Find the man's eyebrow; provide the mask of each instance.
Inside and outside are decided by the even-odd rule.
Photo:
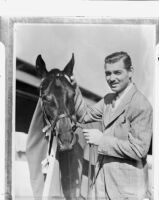
[[[111,71],[105,71],[105,76],[109,76],[113,73]]]
[[[105,70],[105,74],[106,73],[109,72],[107,73],[114,72],[118,72],[123,70],[121,69],[116,69],[118,70],[108,71],[110,70]]]
[[[120,69],[116,70],[114,70],[114,72],[123,71]]]

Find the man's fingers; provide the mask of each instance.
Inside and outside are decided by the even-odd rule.
[[[89,129],[83,129],[83,134],[85,132],[89,132]]]
[[[91,137],[90,136],[90,134],[88,133],[84,133],[84,137],[87,138]]]
[[[88,143],[90,143],[90,136],[88,130],[89,129],[83,129],[83,133],[86,141]]]
[[[88,129],[83,129],[83,132],[84,136],[89,136],[89,132]]]
[[[88,134],[84,134],[84,136],[87,140],[89,137],[89,135]]]

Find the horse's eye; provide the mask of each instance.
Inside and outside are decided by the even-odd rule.
[[[50,102],[52,101],[52,98],[49,96],[43,95],[45,96],[42,96],[43,101]]]

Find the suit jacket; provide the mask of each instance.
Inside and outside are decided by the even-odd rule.
[[[146,195],[148,183],[148,169],[146,161],[146,157],[149,149],[152,135],[152,108],[149,102],[139,90],[138,91],[135,85],[133,86],[124,97],[122,101],[115,110],[112,110],[112,104],[114,100],[115,96],[113,93],[108,94],[100,101],[92,107],[87,107],[78,89],[76,100],[76,110],[78,118],[80,122],[86,123],[94,121],[101,121],[103,129],[103,136],[98,147],[98,151],[99,157],[104,156],[103,167],[105,175],[105,185],[108,195],[111,200],[128,199],[139,200],[143,199]]]

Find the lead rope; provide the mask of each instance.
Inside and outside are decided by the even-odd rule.
[[[90,193],[91,189],[90,191],[91,187],[90,189],[91,183],[90,185],[91,179],[91,175],[92,169],[91,168],[92,154],[92,146],[94,145],[89,144],[89,162],[88,175],[88,190],[87,199],[90,199]]]
[[[87,196],[87,200],[91,199],[90,195],[91,193],[91,188],[93,185],[91,182],[92,169],[91,165],[92,163],[92,159],[94,147],[94,145],[90,144],[89,145],[89,160],[88,175],[88,189]],[[75,125],[77,127],[83,129],[83,128],[79,122],[76,122]],[[95,155],[94,157],[94,164],[95,162]]]
[[[100,170],[101,170],[103,163],[104,155],[102,155],[102,158],[99,164],[98,170],[94,178],[94,180],[92,184],[91,185],[92,188],[94,184],[95,185],[96,180],[98,176]],[[97,164],[97,163],[96,162],[96,164]]]
[[[41,162],[42,168],[42,172],[45,176],[47,173],[50,161],[50,156],[52,156],[51,154],[52,154],[51,150],[54,138],[53,139],[54,135],[53,135],[51,130],[49,130],[49,134],[48,135],[49,139],[48,143],[47,152],[46,158]],[[54,156],[56,155],[53,155],[53,157]]]
[[[96,198],[96,180],[98,176],[100,170],[101,170],[103,162],[104,157],[103,155],[101,161],[100,159],[99,167],[97,172],[97,174],[95,170],[97,163],[95,155],[96,151],[95,153],[94,145],[89,145],[89,167],[88,171],[89,169],[88,174],[88,193],[87,198],[88,200],[91,199],[91,192],[93,188],[94,185],[95,189],[94,187],[95,196]],[[93,176],[94,176],[92,181],[91,182],[92,172],[92,163],[94,163],[94,172]]]
[[[42,167],[42,172],[45,176],[47,173],[49,164],[50,160],[49,162],[51,151],[53,140],[53,138],[56,134],[54,131],[54,135],[55,134],[54,136],[53,133],[54,129],[53,131],[54,122],[53,125],[51,123],[47,117],[44,105],[42,99],[41,100],[41,107],[43,115],[47,125],[42,129],[42,132],[46,134],[44,135],[49,137],[48,141],[48,145],[46,157],[41,163]]]

